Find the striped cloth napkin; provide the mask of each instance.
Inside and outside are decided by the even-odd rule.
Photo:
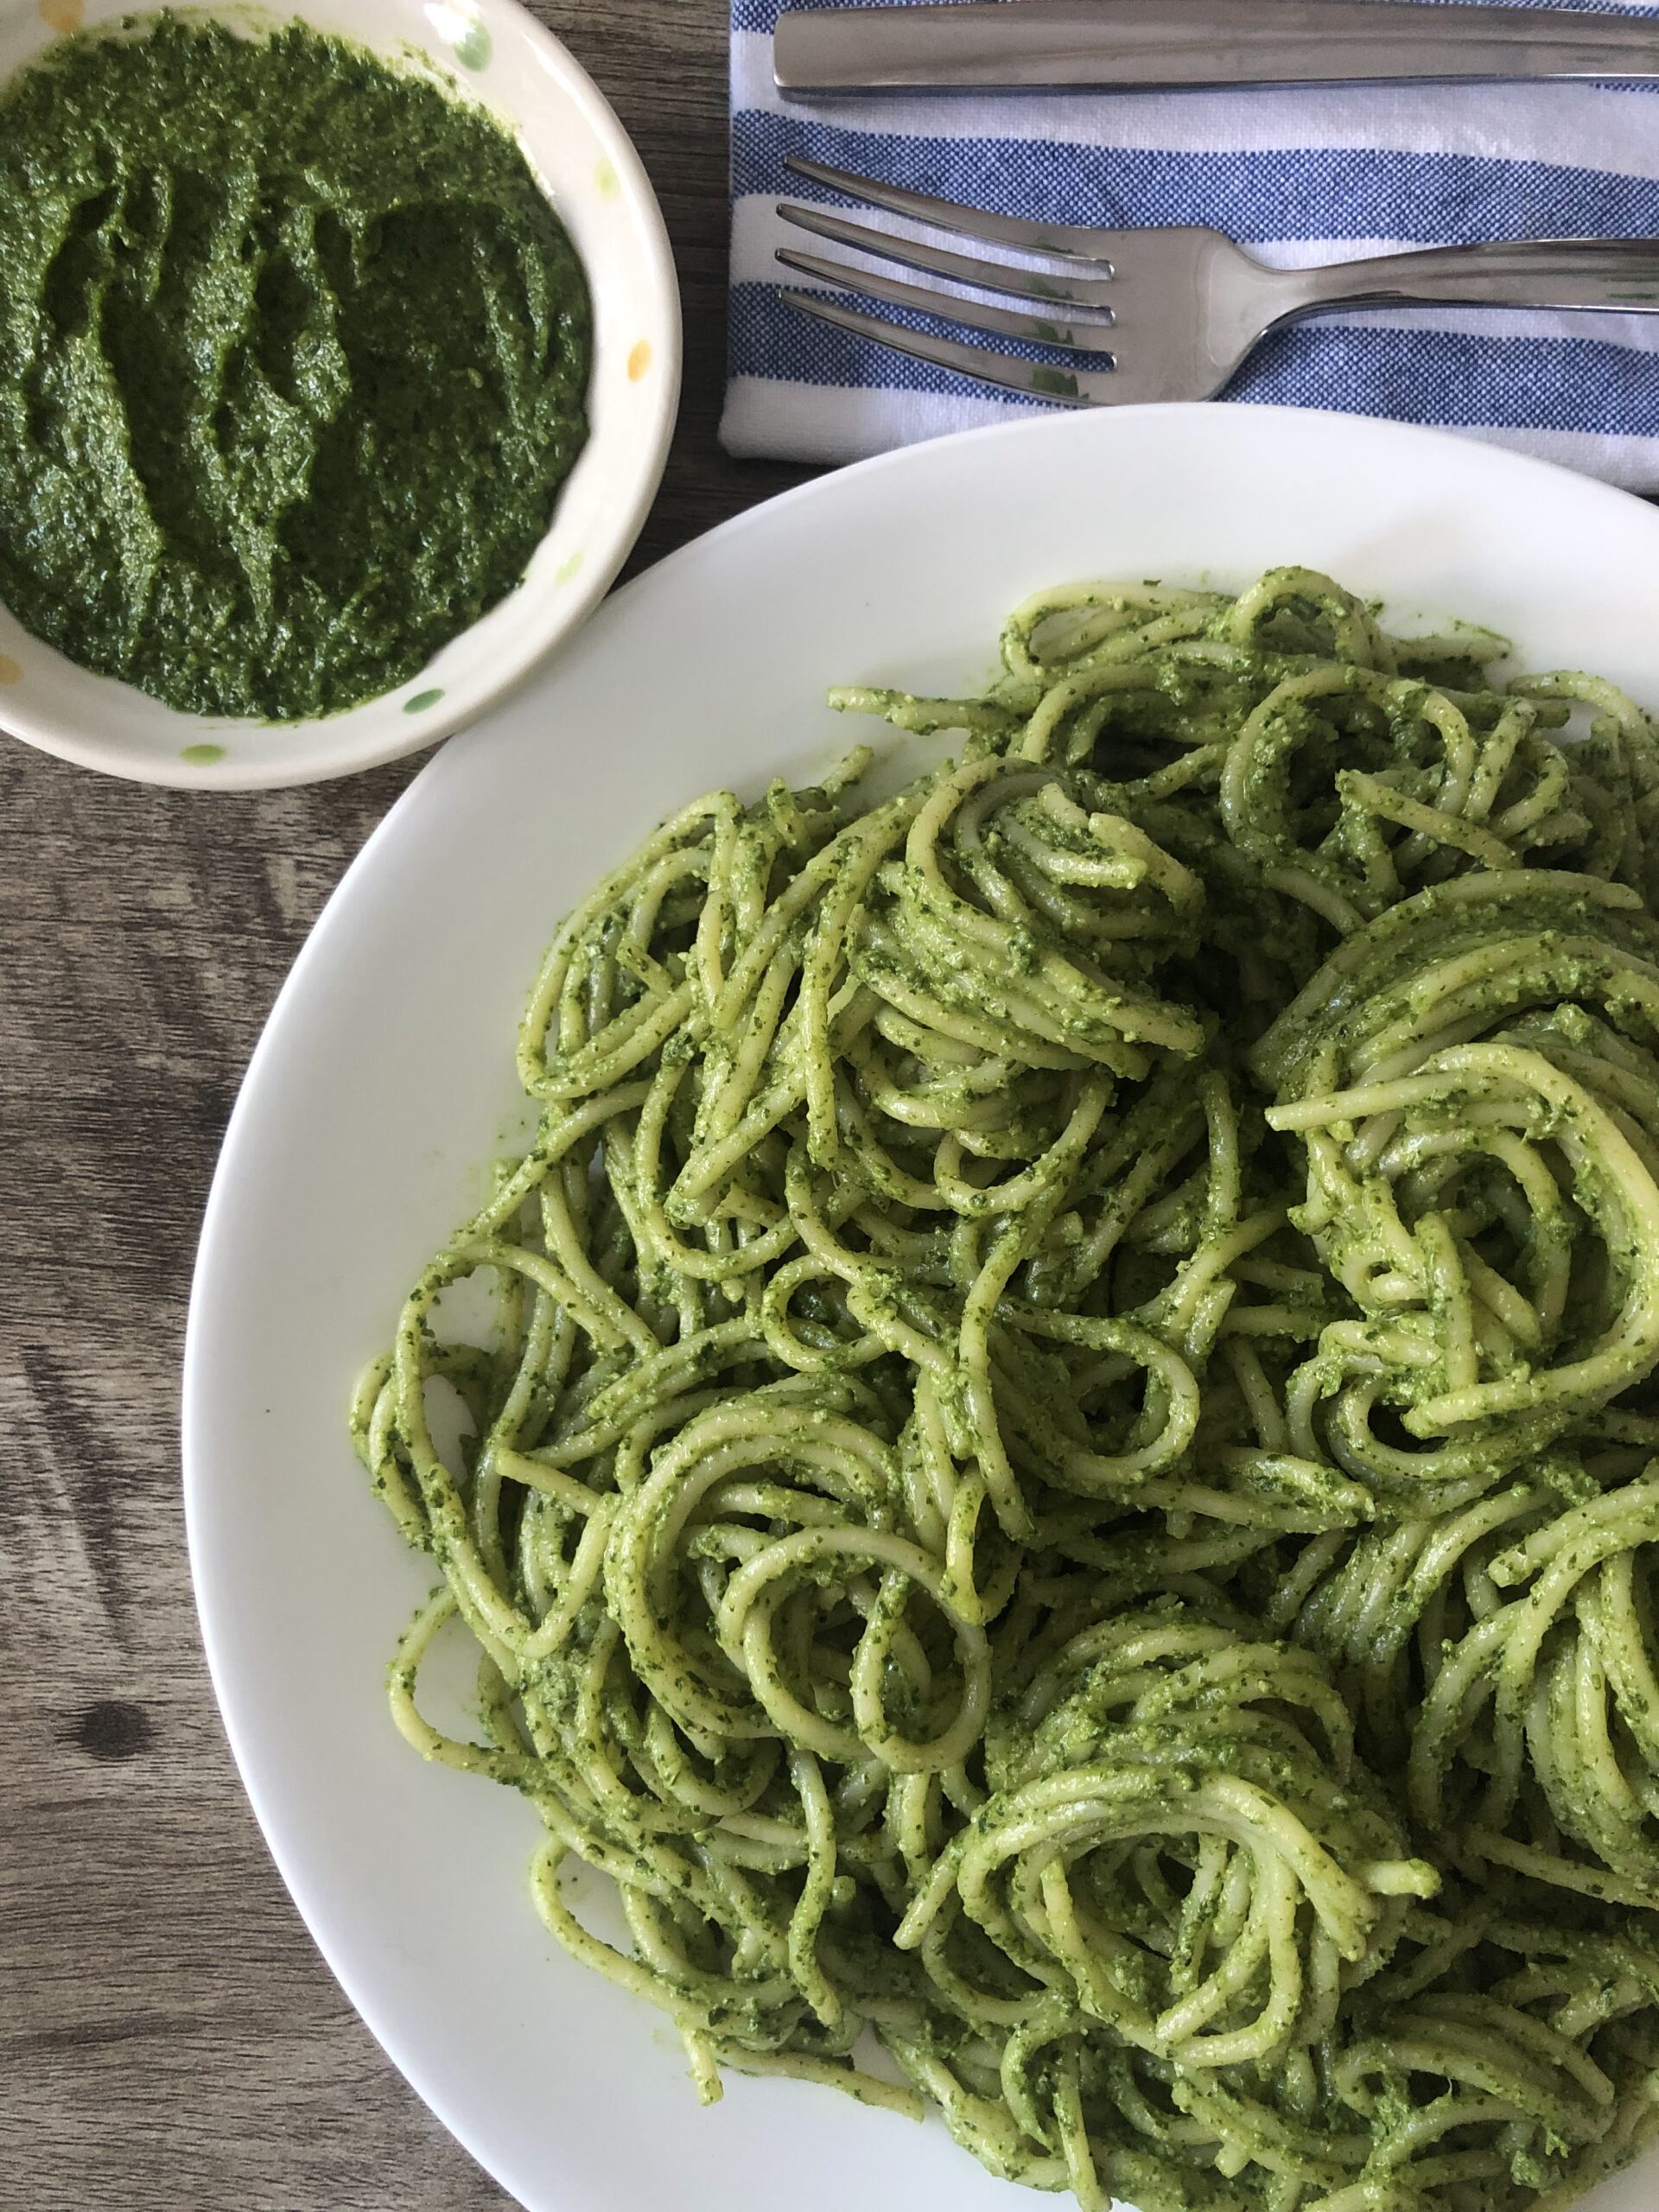
[[[777,289],[776,245],[818,245],[776,219],[778,198],[833,200],[783,169],[789,152],[1020,215],[1106,226],[1194,223],[1216,226],[1273,264],[1293,266],[1441,243],[1571,235],[1659,236],[1659,85],[1446,86],[1175,94],[912,97],[787,105],[772,86],[772,41],[779,0],[731,0],[732,183],[729,378],[721,440],[733,454],[835,462],[1042,408],[807,320],[779,303]],[[1305,324],[1268,339],[1227,390],[1229,399],[1324,407],[1440,425],[1554,459],[1633,489],[1659,493],[1659,317],[1440,309],[1349,314]]]

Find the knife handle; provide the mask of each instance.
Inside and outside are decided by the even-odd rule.
[[[785,11],[777,20],[773,71],[780,92],[795,98],[863,92],[1211,88],[1295,84],[1561,78],[1651,78],[1659,73],[1659,35],[1651,18],[1510,5],[1412,5],[1412,0],[988,0],[963,3]]]

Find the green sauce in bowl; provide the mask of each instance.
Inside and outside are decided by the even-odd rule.
[[[188,711],[289,721],[344,709],[403,683],[519,582],[584,441],[591,341],[588,289],[575,250],[513,138],[484,111],[352,45],[294,23],[256,37],[163,13],[60,43],[0,89],[0,598],[24,626],[78,662]]]

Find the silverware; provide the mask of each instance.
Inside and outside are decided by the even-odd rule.
[[[1546,8],[1448,4],[1428,8],[1396,0],[991,0],[989,4],[853,8],[781,14],[773,41],[776,85],[788,97],[912,90],[1198,87],[1461,79],[1650,78],[1659,75],[1659,29],[1651,18]]]
[[[819,282],[975,330],[1101,357],[1090,371],[1021,358],[900,324],[814,296],[785,289],[781,297],[799,311],[924,360],[1005,388],[1077,406],[1208,398],[1221,388],[1264,334],[1289,321],[1339,308],[1446,304],[1659,312],[1659,240],[1544,240],[1452,246],[1290,271],[1268,268],[1212,228],[1185,227],[1113,230],[1032,222],[972,208],[791,156],[787,168],[849,198],[987,244],[1065,264],[1042,270],[959,252],[849,220],[821,207],[784,203],[778,213],[793,226],[844,247],[944,280],[1027,302],[1023,308],[1005,308],[790,249],[777,250],[780,263]]]

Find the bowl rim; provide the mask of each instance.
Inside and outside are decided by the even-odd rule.
[[[255,718],[193,717],[175,709],[181,734],[196,726],[209,743],[224,729],[280,728],[295,740],[291,752],[278,759],[239,760],[233,748],[210,760],[188,760],[181,753],[143,754],[49,705],[28,704],[9,688],[0,691],[0,734],[94,772],[156,786],[232,791],[290,787],[360,772],[436,746],[508,698],[593,613],[632,550],[660,487],[678,415],[684,348],[678,276],[659,201],[639,154],[606,95],[569,48],[518,0],[464,0],[465,11],[510,29],[538,52],[543,74],[586,119],[616,181],[617,196],[635,219],[640,248],[639,271],[653,316],[652,404],[643,421],[631,424],[633,459],[622,494],[582,548],[582,571],[561,590],[556,613],[535,645],[503,657],[499,673],[483,676],[404,728],[391,723],[345,738],[353,716],[404,690],[404,682],[334,715],[265,725]],[[166,12],[222,19],[235,27],[253,19],[315,21],[339,36],[352,33],[314,13],[309,0],[143,0],[86,28]],[[485,93],[463,84],[435,48],[410,37],[414,54],[512,128],[514,119]],[[42,640],[31,638],[30,652],[67,662],[78,674],[165,708],[131,684],[83,669]],[[28,0],[0,0],[0,16],[24,13]],[[588,283],[596,289],[603,276],[588,269]]]

